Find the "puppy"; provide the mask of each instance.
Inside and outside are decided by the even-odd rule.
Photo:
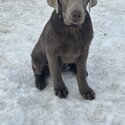
[[[62,98],[66,98],[68,94],[68,90],[65,85],[62,79],[61,74],[61,73],[67,66],[75,73],[80,93],[85,99],[92,100],[95,98],[95,94],[92,88],[90,88],[87,82],[86,78],[88,74],[86,68],[86,64],[89,51],[89,47],[91,43],[93,36],[93,30],[90,16],[86,8],[88,4],[89,8],[90,9],[97,4],[97,0],[47,0],[48,4],[55,9],[52,14],[41,35],[38,42],[34,48],[31,55],[32,57],[32,66],[35,78],[35,84],[37,88],[41,90],[45,88],[47,84],[46,81],[46,77],[50,74],[53,81],[54,92],[57,97]]]

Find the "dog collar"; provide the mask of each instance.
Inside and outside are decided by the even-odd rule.
[[[63,14],[61,9],[59,7],[58,10],[58,16],[59,20],[63,21]]]
[[[63,21],[63,17],[62,13],[58,13],[58,16],[59,20]]]

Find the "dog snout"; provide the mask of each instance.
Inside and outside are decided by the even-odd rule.
[[[81,20],[82,16],[82,15],[81,11],[77,10],[74,10],[71,14],[73,22],[79,22]]]

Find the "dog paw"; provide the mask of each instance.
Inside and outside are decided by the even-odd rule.
[[[42,90],[47,86],[47,84],[43,78],[41,77],[43,76],[38,75],[40,76],[36,75],[38,76],[35,76],[35,85],[37,89]]]
[[[47,83],[43,82],[44,83],[36,82],[35,84],[37,89],[42,90],[47,86]]]
[[[55,95],[59,97],[60,98],[66,98],[68,94],[68,90],[65,86],[65,88],[61,88],[55,89],[54,90]]]
[[[95,99],[95,92],[92,90],[94,89],[88,88],[87,91],[82,94],[83,98],[88,99],[86,100],[91,100]]]

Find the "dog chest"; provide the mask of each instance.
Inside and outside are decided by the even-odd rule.
[[[81,54],[81,52],[79,51],[75,52],[72,52],[66,53],[61,56],[61,59],[63,63],[75,63],[80,56]]]
[[[82,52],[82,45],[78,44],[78,40],[76,45],[76,43],[73,42],[75,41],[71,41],[71,44],[66,45],[62,45],[59,50],[60,52],[59,51],[59,56],[60,56],[63,63],[75,63],[80,56]]]

